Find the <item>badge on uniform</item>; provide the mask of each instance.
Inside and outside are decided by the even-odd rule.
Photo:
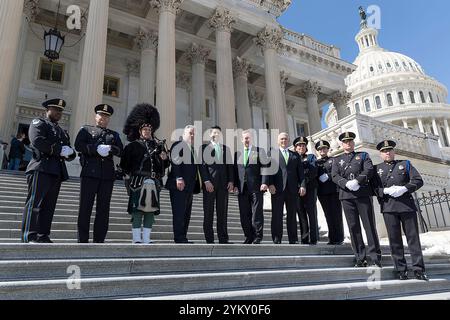
[[[332,164],[333,161],[331,160],[330,159],[328,163],[331,164]]]
[[[403,170],[406,168],[402,165],[400,165],[399,168],[399,170]]]
[[[380,168],[378,171],[378,175],[381,176],[382,176],[382,175],[384,172],[384,170]]]
[[[338,163],[342,166],[346,163],[344,162],[346,161],[342,160]]]
[[[361,158],[360,156],[356,156],[356,158],[354,158],[358,161],[362,159]]]
[[[34,119],[32,122],[33,125],[37,125],[42,121],[39,119]]]

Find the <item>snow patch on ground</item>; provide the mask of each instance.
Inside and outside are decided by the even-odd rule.
[[[436,231],[432,232],[425,233],[420,235],[421,244],[422,246],[424,256],[450,255],[450,231]],[[389,245],[389,242],[387,238],[384,238],[380,240],[381,245]],[[405,236],[403,236],[403,241],[404,245],[407,245],[407,241]]]

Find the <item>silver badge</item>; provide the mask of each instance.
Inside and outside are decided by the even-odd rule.
[[[384,172],[384,170],[380,168],[378,171],[379,176],[383,176],[382,175]]]
[[[33,125],[37,125],[42,121],[39,119],[34,119],[32,122]]]
[[[330,159],[328,163],[331,164],[332,164],[333,161],[331,160]]]
[[[399,170],[404,170],[405,169],[403,165],[400,165],[399,168]]]
[[[344,162],[346,161],[342,160],[338,163],[342,166],[346,163]]]

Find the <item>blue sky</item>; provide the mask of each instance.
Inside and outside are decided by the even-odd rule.
[[[450,0],[375,0],[371,1],[363,0],[293,0],[291,6],[278,20],[283,26],[294,31],[307,34],[319,41],[337,46],[341,49],[341,58],[352,63],[360,51],[354,39],[359,30],[359,20],[358,8],[361,4],[365,8],[371,5],[378,5],[381,10],[381,28],[378,40],[381,46],[390,51],[400,52],[414,59],[424,68],[426,73],[441,82],[450,90],[450,20],[448,16],[450,9]]]

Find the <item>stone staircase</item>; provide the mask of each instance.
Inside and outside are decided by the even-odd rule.
[[[172,239],[170,206],[167,193],[163,193],[164,211],[158,219],[154,229],[154,245],[131,245],[129,217],[125,214],[126,196],[123,186],[117,185],[114,192],[108,244],[76,244],[77,182],[71,181],[64,184],[54,221],[52,235],[55,245],[25,245],[17,243],[20,235],[19,230],[26,189],[24,177],[0,172],[0,300],[13,299],[134,299],[187,300],[220,299],[238,300],[257,299],[384,299],[414,298],[448,299],[450,295],[450,258],[446,256],[425,257],[431,281],[427,282],[413,280],[403,281],[395,280],[391,261],[387,247],[383,247],[383,269],[352,269],[353,257],[350,245],[328,246],[322,242],[316,246],[292,245],[274,245],[270,243],[270,214],[266,214],[266,241],[261,245],[241,245],[243,238],[239,223],[236,199],[231,196],[229,224],[230,240],[236,244],[228,245],[206,245],[203,239],[201,211],[201,197],[196,197],[189,236],[196,244],[180,245],[171,243]]]

